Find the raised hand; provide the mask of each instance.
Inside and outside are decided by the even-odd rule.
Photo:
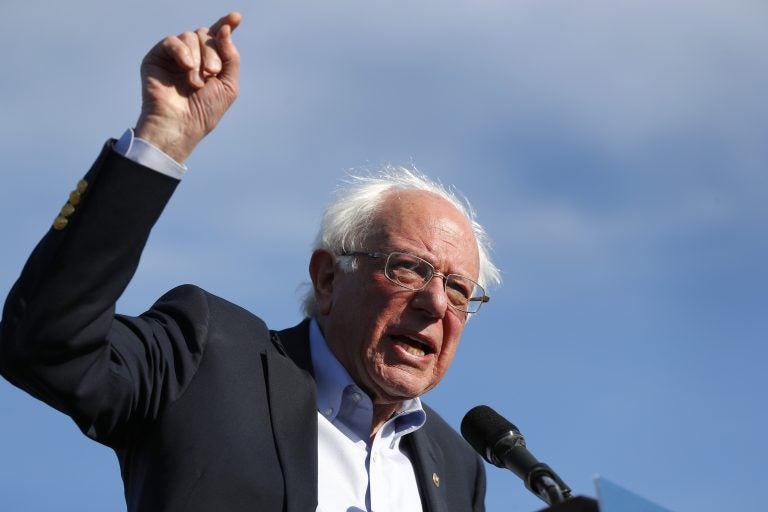
[[[229,13],[211,26],[165,38],[152,48],[143,60],[141,68],[142,86],[142,110],[135,129],[135,135],[146,140],[160,149],[180,163],[184,162],[197,144],[213,129],[237,97],[239,90],[239,53],[232,40],[232,32],[240,24],[242,17],[239,13]]]

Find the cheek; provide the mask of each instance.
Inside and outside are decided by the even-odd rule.
[[[437,362],[436,369],[436,373],[438,377],[442,378],[448,370],[453,360],[455,354],[456,348],[456,343],[453,343],[451,347],[441,352],[439,360]]]
[[[436,371],[443,375],[447,372],[448,368],[452,362],[458,347],[461,334],[463,330],[463,325],[458,327],[454,326],[453,329],[446,327],[446,337],[437,364]]]

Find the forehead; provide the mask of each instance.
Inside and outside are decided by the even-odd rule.
[[[420,190],[397,190],[388,192],[382,201],[375,219],[372,235],[369,240],[380,245],[377,249],[410,251],[431,261],[435,266],[444,270],[461,271],[476,275],[479,264],[479,259],[476,239],[468,219],[447,200],[434,193]]]

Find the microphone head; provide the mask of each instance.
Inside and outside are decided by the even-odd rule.
[[[500,415],[491,408],[485,405],[480,405],[471,409],[464,417],[461,423],[460,429],[462,435],[467,441],[484,459],[493,464],[497,464],[491,459],[491,450],[496,444],[500,440],[506,436],[511,432],[520,435],[518,428],[513,424]]]
[[[460,425],[461,434],[470,445],[488,462],[499,467],[508,469],[522,479],[526,487],[549,504],[552,498],[545,496],[546,488],[552,487],[544,479],[549,479],[552,484],[562,492],[561,500],[570,497],[571,490],[556,474],[548,465],[541,463],[527,450],[524,438],[516,426],[487,406],[481,405],[473,408],[464,417]]]

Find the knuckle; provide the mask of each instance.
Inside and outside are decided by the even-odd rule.
[[[195,33],[190,31],[187,31],[180,34],[179,33],[178,39],[179,39],[185,42],[189,42],[197,37]]]

